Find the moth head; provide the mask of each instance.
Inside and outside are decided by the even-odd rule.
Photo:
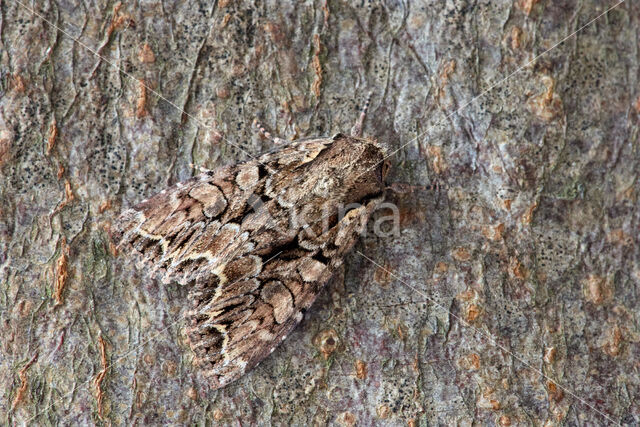
[[[357,201],[365,199],[376,198],[384,194],[385,184],[384,182],[389,170],[389,165],[385,158],[385,151],[375,140],[338,134],[333,137],[333,146],[330,150],[334,152],[335,158],[341,165],[335,169],[341,171],[340,181],[343,189],[346,193],[349,202]]]

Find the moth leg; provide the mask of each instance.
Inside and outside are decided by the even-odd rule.
[[[420,191],[429,191],[440,192],[443,187],[439,179],[433,179],[426,185],[412,185],[407,183],[401,182],[395,182],[390,185],[385,188],[391,191],[396,194],[409,194]]]
[[[253,123],[256,127],[260,136],[265,138],[269,140],[275,145],[281,145],[286,143],[287,141],[284,139],[277,137],[273,137],[257,119],[255,119]]]
[[[364,106],[362,109],[360,116],[356,123],[351,130],[351,136],[357,137],[361,137],[366,116],[367,112],[369,108],[371,99],[374,91],[370,91],[368,95]]]
[[[434,178],[434,179],[430,180],[432,181],[427,185],[427,189],[433,191],[437,192],[439,193],[441,191],[442,187],[440,180]]]
[[[190,167],[197,170],[201,173],[211,172],[210,171],[210,170],[201,166],[190,163],[189,166]]]

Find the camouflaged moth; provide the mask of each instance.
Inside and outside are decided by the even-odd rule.
[[[148,271],[165,282],[174,281],[189,287],[188,297],[187,336],[196,361],[214,388],[219,388],[240,377],[272,352],[298,323],[365,227],[369,216],[384,198],[384,150],[373,140],[339,134],[331,138],[318,138],[294,141],[256,159],[202,173],[186,181],[178,183],[124,212],[115,226],[115,237],[121,249],[134,252],[148,263]]]

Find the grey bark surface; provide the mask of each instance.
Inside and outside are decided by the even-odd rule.
[[[638,179],[639,162],[638,3],[630,0],[581,28],[616,3],[592,0],[438,1],[139,1],[0,1],[0,424],[396,425],[569,425],[640,424],[640,281]],[[369,230],[290,337],[257,368],[223,390],[210,391],[197,369],[183,333],[187,289],[148,281],[112,244],[108,230],[121,210],[195,173],[190,164],[212,168],[242,160],[272,147],[250,127],[256,117],[275,135],[288,139],[349,131],[370,91],[373,97],[364,132],[387,147],[392,168],[388,181],[421,187],[436,181],[440,189],[388,194],[400,212],[400,233],[382,238]]]

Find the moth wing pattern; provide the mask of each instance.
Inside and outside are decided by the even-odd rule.
[[[266,164],[260,158],[243,164],[233,165],[202,173],[190,179],[176,184],[123,212],[114,226],[114,238],[125,252],[132,251],[139,261],[138,268],[147,265],[150,275],[167,283],[174,281],[184,285],[199,279],[205,282],[211,276],[217,276],[216,267],[230,254],[240,250],[240,242],[246,242],[250,231],[240,231],[240,221],[251,209],[256,197],[264,190],[264,179]],[[263,157],[271,157],[270,164],[289,164],[295,167],[303,163],[306,151],[321,148],[327,140],[321,139],[303,144],[292,144],[272,154],[267,152]],[[251,217],[245,223],[257,218]]]
[[[253,160],[206,172],[171,187],[122,213],[114,228],[114,237],[122,251],[135,254],[152,277],[189,286],[189,305],[186,333],[197,363],[214,388],[219,388],[240,377],[272,352],[298,323],[366,225],[368,217],[384,197],[380,164],[383,156],[381,149],[372,141],[340,135],[330,138],[320,138],[297,141]],[[338,211],[338,206],[355,204],[341,216]],[[292,221],[292,212],[302,217]]]

